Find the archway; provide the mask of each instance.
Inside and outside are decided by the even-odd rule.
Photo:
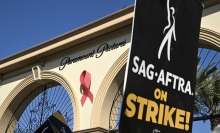
[[[112,102],[119,88],[123,82],[124,78],[125,67],[126,61],[127,63],[128,53],[129,49],[127,49],[116,61],[112,66],[106,75],[99,89],[95,100],[93,109],[92,111],[91,128],[101,126],[102,128],[109,129],[109,119],[110,111],[112,106]]]
[[[110,69],[105,80],[103,82],[101,87],[100,88],[97,98],[97,102],[94,106],[91,127],[92,127],[98,123],[103,127],[105,128],[109,128],[109,130],[112,130],[117,129],[119,114],[120,116],[118,107],[120,106],[121,98],[120,84],[114,79],[117,79],[117,74],[122,67],[123,66],[119,62],[120,59],[123,55],[116,62],[116,64],[119,63],[119,65],[113,65],[112,69]],[[220,70],[220,34],[216,32],[203,28],[201,28],[200,32],[198,53],[202,56],[198,63],[200,66],[198,70],[199,72],[199,69],[204,68],[208,65],[212,63],[211,62],[215,60],[216,62],[215,66],[213,67],[218,67]],[[111,111],[115,111],[113,113],[109,112],[109,122],[106,122],[106,116],[111,106],[113,109],[114,107],[115,106],[116,110],[111,109]],[[112,105],[108,104],[112,99]],[[94,113],[95,110],[99,113],[95,114]],[[127,63],[125,59],[124,64]],[[125,79],[122,76],[121,79]],[[114,104],[117,103],[116,107]],[[218,71],[218,76],[219,74],[219,69]],[[99,117],[102,116],[102,118]],[[110,116],[113,115],[115,116]]]
[[[17,123],[17,122],[22,115],[23,111],[27,108],[25,107],[31,108],[28,106],[34,98],[36,98],[40,94],[45,96],[45,95],[50,88],[54,88],[52,89],[55,90],[54,87],[56,88],[58,86],[62,87],[64,91],[66,94],[63,93],[63,95],[68,95],[70,100],[70,103],[72,103],[71,108],[73,108],[73,116],[74,130],[77,130],[79,126],[78,127],[79,119],[79,114],[78,107],[77,103],[75,99],[77,99],[76,95],[74,95],[74,91],[70,88],[72,88],[65,78],[60,75],[60,74],[50,71],[42,71],[41,74],[41,80],[34,81],[33,79],[33,75],[31,75],[25,78],[21,83],[17,85],[9,95],[4,102],[1,107],[0,114],[1,121],[0,122],[1,127],[1,131],[5,131],[6,128],[8,130],[9,125],[13,123]],[[15,126],[12,128],[16,128]],[[22,109],[21,107],[22,104]],[[50,105],[53,106],[55,105]]]
[[[220,116],[219,110],[220,111],[219,105],[220,101],[219,99],[220,89],[220,38],[220,34],[214,31],[208,29],[202,28],[200,30],[200,43],[198,51],[198,59],[197,76],[196,91],[195,95],[194,112],[194,122],[198,124],[196,121],[201,121],[210,120],[211,125],[210,126],[210,130],[213,130],[220,122],[219,120]]]

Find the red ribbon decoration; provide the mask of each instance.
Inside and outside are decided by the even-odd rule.
[[[81,73],[80,78],[81,86],[83,91],[83,95],[81,99],[81,102],[82,106],[83,106],[88,96],[90,100],[93,104],[93,95],[90,90],[91,78],[91,74],[85,70]]]

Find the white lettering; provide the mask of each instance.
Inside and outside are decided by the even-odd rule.
[[[191,93],[191,85],[190,81],[188,81],[185,88],[185,93],[187,93],[187,91],[190,95],[194,95]]]
[[[146,70],[146,73],[149,80],[153,80],[154,76],[154,72],[150,70],[153,70],[154,69],[154,65],[150,64],[149,64]]]
[[[177,88],[176,87],[176,80],[180,79],[179,78],[179,77],[173,74],[174,81],[173,82],[173,89]]]
[[[159,76],[158,77],[157,83],[161,83],[160,82],[164,85],[165,85],[165,81],[163,80],[165,80],[164,76],[164,72],[163,68],[160,72]]]
[[[139,72],[138,71],[138,66],[137,61],[139,61],[139,57],[135,56],[133,60],[133,65],[134,63],[135,69],[133,66],[132,71],[135,73]]]
[[[183,93],[188,93],[189,95],[193,95],[192,91],[191,90],[191,85],[190,81],[186,81],[182,78],[178,76],[167,71],[167,72],[162,69],[161,69],[159,73],[154,71],[155,67],[153,64],[146,64],[145,60],[140,60],[138,56],[135,56],[133,59],[133,64],[132,71],[145,78],[147,77],[148,80],[152,80],[157,77],[156,82],[165,86],[170,87],[179,91]]]
[[[178,91],[181,91],[185,93],[184,88],[184,86],[185,82],[183,78],[179,78],[178,89]]]
[[[146,77],[145,70],[145,61],[143,60],[140,67],[138,74],[140,75],[143,74],[143,77]]]
[[[169,78],[173,75],[169,72],[167,72],[166,79],[166,86],[168,86],[169,82],[173,81]]]

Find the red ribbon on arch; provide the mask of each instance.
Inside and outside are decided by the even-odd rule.
[[[85,70],[81,73],[80,78],[81,86],[83,91],[83,95],[81,99],[81,102],[82,106],[83,106],[87,98],[88,97],[93,104],[93,95],[90,90],[91,78],[91,74]]]

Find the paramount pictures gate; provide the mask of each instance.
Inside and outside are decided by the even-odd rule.
[[[218,100],[220,92],[220,86],[217,85],[220,84],[220,80],[219,76],[220,72],[220,49],[215,47],[214,45],[204,45],[200,44],[199,46],[198,53],[197,75],[196,92],[198,93],[195,98],[195,105],[193,118],[193,122],[200,121],[208,121],[208,119],[211,123],[210,128],[212,131],[220,122],[220,114],[218,110],[215,114],[212,111],[212,107],[214,107],[216,103],[215,102],[216,98]],[[122,101],[123,93],[123,85],[121,85],[118,89],[117,93],[115,95],[112,105],[109,118],[109,128],[110,132],[115,133],[119,132],[118,129]],[[208,77],[204,77],[204,79],[200,79],[202,74],[204,76],[207,71],[210,75],[205,75]],[[209,99],[210,101],[206,102],[205,103],[205,99]],[[207,107],[208,102],[211,104]],[[206,78],[210,78],[211,77],[210,81]],[[208,98],[213,97],[213,100]],[[200,30],[202,31],[205,30],[206,29],[202,29]],[[202,95],[205,98],[201,98]],[[201,35],[203,34],[201,31],[201,33]]]
[[[32,131],[37,129],[36,125],[43,124],[47,118],[55,112],[59,110],[73,133],[98,132],[106,133],[118,129],[119,113],[121,110],[121,103],[123,91],[123,83],[125,72],[125,67],[128,56],[128,52],[130,47],[131,29],[134,7],[130,6],[117,12],[99,20],[63,35],[7,58],[0,60],[0,131],[6,132],[22,131],[20,130]],[[219,15],[216,9],[220,6],[218,2],[214,1],[206,4],[200,32],[199,54],[198,59],[198,74],[212,62],[216,62],[211,68],[209,72],[213,75],[213,71],[215,66],[219,69],[220,29],[212,23],[215,22],[219,23]],[[194,115],[199,121],[202,115],[212,115],[212,110],[203,108],[207,108],[206,104],[202,104],[202,99],[198,99],[199,105]],[[211,85],[213,80],[208,80],[213,76],[209,76],[204,82],[197,85],[205,88],[206,95],[213,96],[220,93],[213,92]],[[83,75],[84,79],[82,83],[80,78],[85,69],[91,76]],[[88,97],[86,99],[82,98],[86,96],[89,91],[93,94],[93,99]],[[81,99],[85,100],[83,105]],[[113,48],[106,48],[111,45]],[[214,98],[216,102],[219,98]],[[105,47],[106,51],[101,49]],[[203,94],[202,91],[197,94]],[[35,102],[31,103],[32,99]],[[201,115],[198,112],[203,112]]]

